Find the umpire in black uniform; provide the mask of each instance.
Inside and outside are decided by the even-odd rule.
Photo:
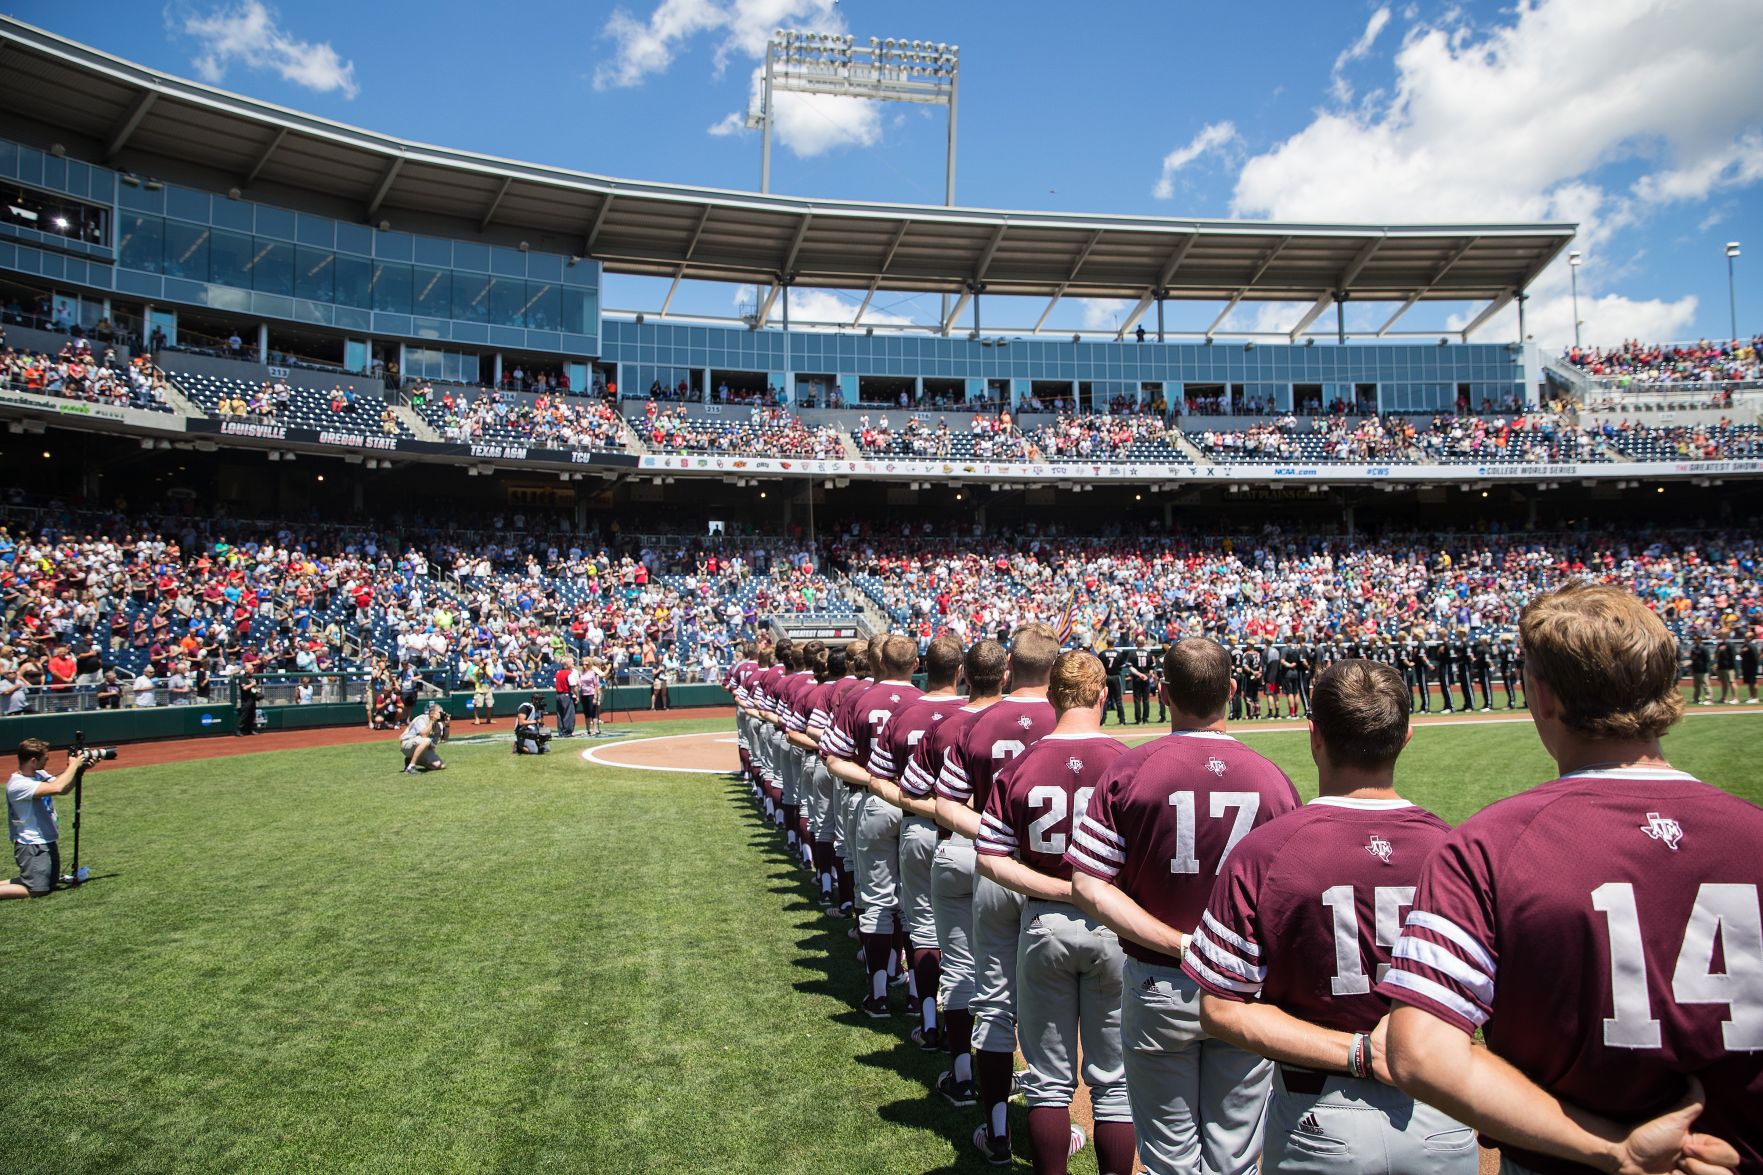
[[[1140,634],[1126,661],[1125,670],[1126,680],[1131,689],[1134,699],[1133,711],[1135,724],[1142,725],[1149,721],[1150,700],[1152,691],[1151,681],[1154,665],[1153,651],[1145,645],[1145,637]]]
[[[1128,652],[1118,644],[1118,635],[1101,657],[1107,676],[1107,696],[1102,715],[1101,724],[1106,725],[1109,710],[1113,711],[1118,724],[1124,726],[1125,720],[1123,705],[1123,675],[1127,662]]]
[[[1495,653],[1495,659],[1501,683],[1507,698],[1507,709],[1511,710],[1516,708],[1515,686],[1519,675],[1517,655],[1511,634],[1503,634]]]

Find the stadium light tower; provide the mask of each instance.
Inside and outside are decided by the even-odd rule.
[[[1729,293],[1730,339],[1736,340],[1738,336],[1736,316],[1736,303],[1734,269],[1735,260],[1740,254],[1740,242],[1732,241],[1725,244],[1725,255],[1728,261],[1729,277]]]
[[[758,108],[749,110],[746,127],[762,130],[761,193],[770,191],[772,132],[777,92],[792,92],[945,106],[948,111],[945,205],[954,204],[959,46],[939,42],[869,38],[866,47],[849,35],[776,29],[767,45]]]
[[[1572,282],[1572,303],[1574,323],[1574,342],[1577,349],[1580,345],[1580,331],[1581,325],[1577,293],[1577,271],[1582,261],[1581,254],[1577,251],[1573,251],[1568,254],[1568,261]]]

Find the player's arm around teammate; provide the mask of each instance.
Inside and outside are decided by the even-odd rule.
[[[1520,617],[1526,692],[1535,729],[1561,774],[1553,781],[1491,805],[1456,829],[1428,861],[1381,993],[1395,1002],[1388,1035],[1389,1067],[1400,1087],[1470,1123],[1500,1145],[1507,1173],[1763,1171],[1763,863],[1763,810],[1669,767],[1659,741],[1682,713],[1675,643],[1657,615],[1619,587],[1575,583],[1534,599]],[[1471,1047],[1478,1028],[1489,1047]]]
[[[976,861],[980,874],[1024,896],[1016,968],[1017,1036],[1029,1069],[1023,1080],[1036,1175],[1065,1175],[1069,1156],[1084,1144],[1083,1133],[1071,1125],[1069,1108],[1076,1089],[1079,1045],[1096,1124],[1098,1166],[1103,1175],[1131,1175],[1136,1146],[1122,1063],[1119,1019],[1123,957],[1117,934],[1071,903],[1071,870],[1064,858],[1073,822],[1081,816],[1096,783],[1126,747],[1099,729],[1107,689],[1104,666],[1088,651],[1062,653],[1052,668],[1048,697],[1058,717],[1054,730],[1000,773],[982,818]]]
[[[1184,958],[1183,970],[1201,986],[1201,1025],[1209,1035],[1276,1062],[1263,1153],[1265,1170],[1326,1175],[1474,1175],[1480,1155],[1472,1129],[1391,1086],[1381,1044],[1388,1006],[1371,985],[1388,966],[1394,932],[1413,896],[1422,865],[1450,830],[1441,819],[1400,798],[1394,787],[1395,761],[1409,738],[1410,694],[1401,673],[1391,665],[1356,659],[1332,664],[1313,685],[1310,744],[1321,782],[1317,801],[1250,832],[1232,852]]]
[[[1206,1035],[1199,1021],[1199,986],[1180,969],[1180,955],[1201,919],[1215,879],[1235,845],[1252,829],[1300,806],[1291,781],[1272,763],[1224,732],[1233,668],[1229,653],[1213,641],[1195,638],[1179,642],[1166,653],[1164,690],[1175,728],[1169,735],[1121,755],[1105,776],[1073,833],[1066,859],[1072,864],[1075,902],[1120,934],[1125,954],[1121,1026],[1126,1078],[1141,1158],[1153,1175],[1249,1175],[1259,1157],[1271,1068],[1266,1059]]]

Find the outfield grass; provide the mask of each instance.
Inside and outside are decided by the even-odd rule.
[[[14,1104],[0,1123],[0,1151],[8,1171],[222,1171],[912,1172],[981,1170],[964,1141],[976,1117],[924,1095],[939,1063],[904,1042],[907,1018],[877,1024],[852,1010],[863,983],[842,923],[828,922],[735,783],[714,777],[612,770],[582,763],[575,744],[544,760],[512,760],[505,745],[454,746],[445,775],[403,777],[391,746],[339,748],[94,773],[86,792],[84,858],[100,879],[81,891],[0,906],[7,965],[0,1003],[0,1051]],[[1529,726],[1421,729],[1402,763],[1405,790],[1452,821],[1550,772]],[[1667,744],[1676,764],[1759,802],[1763,792],[1752,768],[1763,722],[1737,716],[1690,717]],[[1305,735],[1240,732],[1314,793]],[[644,736],[718,727],[681,721],[642,729]],[[1095,1170],[1087,1151],[1074,1170]]]

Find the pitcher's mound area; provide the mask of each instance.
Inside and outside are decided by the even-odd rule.
[[[601,766],[624,769],[707,774],[723,774],[738,771],[739,765],[736,736],[731,730],[630,739],[602,746],[591,746],[580,752],[583,759]]]

